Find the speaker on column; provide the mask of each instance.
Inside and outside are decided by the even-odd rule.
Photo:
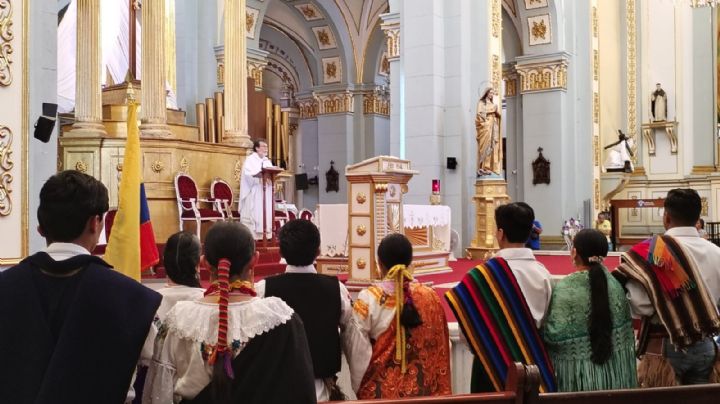
[[[42,103],[42,115],[38,119],[35,125],[34,136],[37,139],[45,143],[49,141],[55,125],[57,110],[57,104],[49,103]]]

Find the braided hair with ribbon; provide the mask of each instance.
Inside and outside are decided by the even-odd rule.
[[[412,259],[412,244],[403,234],[392,234],[385,237],[381,242],[378,248],[378,259],[382,269],[389,268],[385,274],[385,279],[393,281],[395,285],[394,291],[396,306],[395,318],[396,334],[396,352],[395,359],[400,362],[402,374],[406,373],[407,369],[406,353],[407,339],[409,335],[408,330],[423,324],[415,305],[408,287],[413,278],[409,270]]]
[[[235,378],[232,365],[233,353],[231,346],[232,341],[228,341],[228,307],[231,294],[242,294],[255,297],[250,271],[255,253],[255,242],[251,232],[242,224],[230,222],[221,222],[213,225],[207,234],[204,247],[205,257],[216,279],[205,292],[205,296],[217,296],[218,310],[218,336],[217,341],[208,358],[208,364],[213,366],[212,385],[212,394],[215,402],[227,402],[230,396],[231,388],[231,380]]]

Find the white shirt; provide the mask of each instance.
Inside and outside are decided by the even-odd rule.
[[[712,300],[717,307],[720,303],[720,247],[701,237],[695,227],[675,227],[666,231],[665,235],[672,236],[695,263]],[[650,316],[655,313],[655,309],[642,285],[630,279],[626,285],[632,313],[636,316]]]
[[[340,321],[340,326],[341,330],[345,330],[352,316],[352,305],[349,292],[343,283],[338,280],[340,291],[341,312]],[[329,392],[323,380],[324,379],[315,379],[315,385],[317,401],[330,401]],[[287,265],[285,273],[298,273],[317,274],[316,268],[312,265],[306,266],[301,266]],[[265,297],[265,289],[266,283],[264,279],[255,284],[255,291],[260,298]]]
[[[540,329],[549,305],[552,293],[551,276],[543,264],[537,261],[531,249],[527,248],[506,248],[498,251],[496,256],[505,259],[516,278],[519,286],[526,300],[537,327]]]
[[[78,244],[61,242],[55,242],[46,247],[45,251],[52,259],[56,261],[60,261],[68,259],[74,257],[78,255],[90,255],[91,253],[86,249]]]

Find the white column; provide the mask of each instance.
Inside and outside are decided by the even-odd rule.
[[[166,137],[171,136],[166,117],[166,103],[165,34],[165,0],[144,0],[142,7],[142,20],[143,24],[142,35],[142,49],[141,76],[142,80],[141,109],[141,129],[143,136]]]
[[[72,135],[91,136],[101,136],[106,134],[102,121],[102,107],[100,78],[101,74],[100,23],[100,2],[95,0],[78,0],[77,7],[77,34],[76,57],[76,80],[75,121],[72,131]]]
[[[239,29],[245,27],[246,11],[246,0],[225,0],[225,16],[224,37],[225,41],[224,48],[225,52],[224,81],[224,106],[225,134],[222,142],[249,148],[253,147],[252,142],[248,134],[247,123],[247,95],[246,36],[245,29]]]
[[[400,13],[394,12],[380,15],[382,22],[381,27],[385,33],[387,40],[387,52],[390,65],[389,83],[390,101],[390,154],[405,159],[404,150],[401,150],[401,140],[403,124],[402,120],[404,116],[402,112],[403,108],[403,98],[401,86],[402,77],[401,72],[400,45]]]

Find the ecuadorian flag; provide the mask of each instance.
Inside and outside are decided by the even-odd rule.
[[[158,263],[159,255],[153,233],[144,186],[141,180],[141,153],[137,120],[137,106],[134,102],[128,105],[127,138],[119,191],[119,206],[108,242],[104,259],[118,271],[139,281],[142,271]]]

